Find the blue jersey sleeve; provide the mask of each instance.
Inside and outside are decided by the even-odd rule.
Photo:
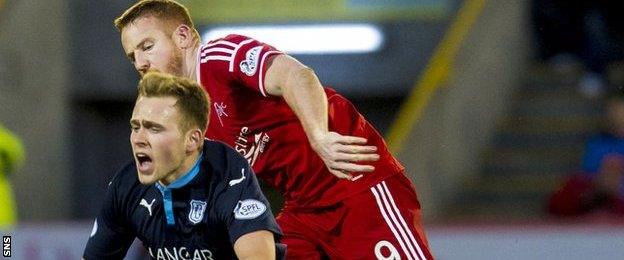
[[[86,259],[123,259],[132,243],[135,237],[130,233],[123,223],[124,218],[121,207],[120,185],[117,176],[109,185],[101,211],[95,221],[88,241],[83,256]]]
[[[219,216],[226,224],[230,237],[230,241],[233,245],[238,238],[245,234],[250,233],[255,231],[266,230],[275,234],[276,240],[281,237],[281,231],[278,226],[273,215],[268,201],[262,193],[255,175],[252,170],[244,159],[240,157],[241,163],[232,164],[229,168],[229,178],[225,179],[225,189],[219,194],[217,200],[217,208]]]

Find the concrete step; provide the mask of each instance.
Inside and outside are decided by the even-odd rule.
[[[519,219],[523,219],[542,216],[545,215],[545,207],[548,199],[554,190],[559,186],[563,179],[562,177],[552,176],[546,176],[527,178],[526,175],[521,176],[502,176],[491,178],[469,181],[466,185],[467,189],[458,196],[455,205],[463,205],[457,209],[448,208],[453,215],[470,218],[473,217],[510,217]]]
[[[571,99],[567,97],[559,97],[554,95],[550,98],[538,98],[518,100],[510,112],[510,117],[559,117],[580,116],[595,117],[600,115],[600,109],[599,105],[583,100]]]
[[[597,116],[579,115],[574,115],[570,116],[531,116],[507,117],[502,124],[499,130],[504,133],[534,135],[563,134],[573,134],[578,133],[584,135],[595,132],[598,128],[600,123]]]
[[[575,146],[570,145],[568,146],[550,146],[537,149],[524,149],[516,147],[494,147],[490,149],[484,154],[485,162],[487,163],[492,161],[487,159],[496,159],[492,162],[495,162],[506,159],[536,160],[563,161],[568,161],[578,159],[583,151],[583,145]]]
[[[519,175],[526,176],[524,175],[533,176],[564,176],[573,172],[577,171],[579,167],[577,162],[564,162],[560,163],[546,162],[535,162],[533,163],[528,163],[524,164],[516,163],[506,165],[502,163],[500,164],[492,164],[484,166],[482,172],[483,178],[486,178],[490,176],[500,175],[509,176]]]
[[[448,208],[451,215],[459,217],[524,219],[540,217],[546,214],[546,204],[549,197],[568,175],[579,168],[584,145],[588,137],[598,129],[601,112],[600,102],[586,99],[579,94],[577,85],[578,79],[577,74],[561,75],[538,66],[528,71],[525,81],[525,86],[520,89],[512,100],[507,117],[502,120],[492,141],[490,149],[483,154],[480,174],[466,181],[464,188],[458,195],[453,205]]]
[[[487,197],[490,199],[506,199],[518,197],[518,196],[531,198],[552,192],[561,182],[566,176],[546,175],[522,174],[520,175],[497,175],[489,176],[487,179],[483,178],[474,179],[466,181],[465,185],[466,189],[464,193],[467,197],[474,196],[482,196]]]
[[[563,133],[541,134],[528,134],[506,133],[503,132],[496,135],[492,143],[493,148],[497,148],[514,147],[518,149],[544,149],[550,147],[566,147],[566,148],[582,146],[587,138],[588,133]]]
[[[477,219],[483,221],[490,219],[495,220],[516,220],[539,219],[547,216],[545,202],[546,198],[543,198],[544,201],[535,199],[527,200],[516,199],[512,201],[491,201],[488,203],[484,203],[480,201],[476,203],[464,202],[459,202],[463,206],[455,208],[449,208],[448,212],[449,218],[446,220]]]

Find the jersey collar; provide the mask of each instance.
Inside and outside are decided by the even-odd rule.
[[[163,206],[165,211],[165,215],[167,223],[167,225],[175,225],[175,220],[173,212],[173,206],[172,189],[180,188],[192,181],[199,172],[200,168],[200,164],[203,158],[203,152],[198,156],[197,160],[191,170],[184,175],[180,178],[166,186],[161,185],[158,181],[155,185],[161,193],[163,197]]]
[[[182,187],[192,181],[199,172],[200,168],[200,164],[203,158],[203,151],[199,156],[191,170],[178,179],[166,186],[162,185],[158,182],[155,183],[156,187],[162,192],[167,189],[174,189]]]

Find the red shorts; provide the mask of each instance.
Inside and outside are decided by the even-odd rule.
[[[420,206],[413,186],[410,180],[402,174],[396,174],[365,191],[348,198],[334,207],[327,208],[306,212],[287,210],[279,214],[277,220],[284,233],[283,243],[287,244],[287,259],[412,259],[417,260],[433,258],[429,249],[427,240],[420,221]]]

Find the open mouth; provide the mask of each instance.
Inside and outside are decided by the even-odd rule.
[[[153,162],[150,156],[144,153],[136,153],[135,156],[137,164],[138,170],[141,172],[146,173],[152,168]]]

